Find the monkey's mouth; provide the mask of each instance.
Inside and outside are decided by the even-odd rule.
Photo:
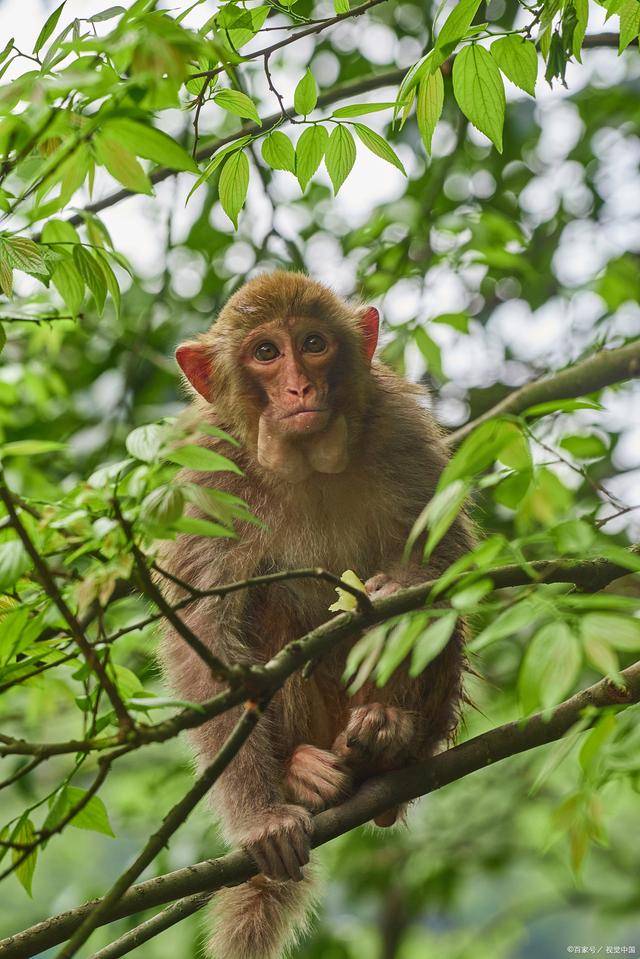
[[[323,408],[302,408],[296,409],[284,415],[280,422],[281,427],[283,431],[290,432],[310,433],[319,431],[323,429],[327,426],[330,415],[330,410],[325,407]]]

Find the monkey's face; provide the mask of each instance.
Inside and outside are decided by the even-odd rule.
[[[273,429],[288,435],[310,435],[323,431],[329,424],[338,399],[337,362],[341,347],[336,335],[326,325],[307,317],[279,323],[275,322],[262,324],[248,335],[242,345],[240,361],[246,373],[261,399],[263,406],[262,415],[268,419]]]
[[[343,472],[349,460],[349,450],[359,429],[369,393],[370,365],[377,341],[379,318],[376,308],[351,307],[336,298],[330,291],[300,274],[278,272],[258,277],[248,283],[232,297],[207,335],[178,347],[176,359],[194,389],[217,409],[221,423],[255,451],[259,464],[295,483],[312,472],[329,473]]]

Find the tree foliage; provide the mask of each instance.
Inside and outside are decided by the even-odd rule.
[[[231,664],[220,663],[183,632],[230,689],[204,705],[172,701],[159,683],[153,655],[158,619],[180,611],[165,607],[152,577],[158,541],[184,532],[233,539],[257,519],[239,499],[174,479],[179,465],[209,472],[234,470],[235,437],[225,436],[227,456],[204,450],[174,425],[180,401],[171,350],[179,339],[199,331],[255,268],[301,268],[382,304],[387,321],[382,361],[431,387],[433,412],[447,430],[452,458],[407,545],[426,532],[425,563],[464,503],[470,504],[482,533],[480,545],[433,582],[373,611],[363,598],[357,570],[323,572],[339,590],[326,627],[272,664],[277,683],[352,635],[361,617],[374,624],[350,650],[344,680],[353,691],[371,678],[382,687],[403,663],[417,676],[446,644],[460,615],[472,620],[470,692],[478,710],[469,708],[463,738],[541,712],[552,725],[558,704],[604,677],[609,698],[583,709],[557,744],[449,785],[413,811],[409,831],[381,835],[348,831],[324,853],[351,909],[348,923],[333,901],[305,956],[516,956],[523,937],[534,935],[543,955],[548,928],[535,925],[563,900],[579,911],[624,916],[635,908],[640,849],[632,828],[640,779],[636,695],[627,671],[640,650],[637,532],[637,388],[632,382],[640,370],[637,187],[629,185],[638,154],[639,2],[468,0],[434,6],[390,0],[272,3],[194,3],[180,10],[141,0],[103,10],[63,3],[48,12],[29,49],[9,38],[0,54],[0,348],[0,689],[2,696],[0,868],[12,906],[0,920],[3,935],[96,894],[117,902],[150,864],[157,876],[213,854],[208,812],[195,807],[257,720],[249,710],[215,768],[192,784],[183,733],[246,697]],[[188,954],[198,926],[187,923],[164,931],[159,948]],[[140,922],[133,909],[124,926],[102,929],[91,941],[107,943]],[[74,932],[61,956],[71,957],[91,932],[88,924]],[[454,920],[445,928],[420,922],[441,912]],[[56,901],[63,873],[73,899]],[[155,939],[139,953],[158,956]],[[493,889],[483,902],[478,878]],[[189,516],[193,503],[208,519]]]

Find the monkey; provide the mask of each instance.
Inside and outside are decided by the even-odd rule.
[[[327,287],[301,273],[277,271],[256,275],[231,296],[208,331],[178,347],[175,355],[193,400],[183,422],[221,427],[240,442],[233,457],[241,472],[211,473],[182,469],[178,481],[221,489],[245,502],[261,524],[239,523],[237,540],[181,534],[165,543],[158,565],[170,575],[162,581],[165,594],[172,603],[184,595],[175,581],[202,589],[282,570],[319,566],[338,574],[353,568],[366,582],[367,594],[374,599],[438,575],[473,545],[466,517],[458,517],[424,566],[419,543],[408,562],[402,562],[407,536],[434,490],[448,459],[441,432],[426,407],[423,391],[375,360],[380,315],[375,307],[346,302]],[[382,689],[368,682],[351,699],[341,679],[348,649],[338,648],[321,658],[308,679],[295,674],[271,700],[254,731],[214,785],[212,799],[226,842],[243,847],[261,873],[242,885],[220,890],[214,898],[210,954],[217,959],[277,959],[298,942],[317,896],[309,850],[313,814],[346,798],[363,778],[426,758],[455,734],[463,696],[464,626],[459,627],[438,657],[416,679],[400,668]],[[226,663],[263,664],[288,643],[327,620],[334,589],[324,581],[301,579],[230,593],[223,600],[202,596],[179,613],[191,629]],[[200,702],[222,689],[196,653],[167,625],[161,655],[170,683],[182,698]],[[210,762],[238,719],[240,707],[203,724],[193,735],[200,763]],[[203,432],[197,441],[208,449],[229,453],[221,438]],[[393,808],[375,819],[379,826],[391,826],[403,811]]]

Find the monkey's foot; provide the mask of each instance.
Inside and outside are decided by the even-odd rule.
[[[393,594],[402,588],[400,584],[384,573],[377,573],[365,582],[365,588],[368,595],[371,599],[380,599],[389,596]]]
[[[321,810],[337,803],[347,795],[351,782],[351,778],[342,760],[332,752],[320,749],[308,744],[302,744],[296,748],[289,761],[284,783],[285,794],[288,799],[314,812]]]
[[[377,826],[385,828],[394,825],[399,818],[401,822],[405,822],[406,805],[405,804],[392,807],[374,818],[374,822]]]
[[[243,838],[242,848],[254,861],[262,873],[268,878],[281,881],[299,881],[303,880],[302,867],[308,863],[310,854],[310,835],[312,828],[312,819],[310,813],[300,806],[282,804],[256,814],[262,821]]]
[[[405,709],[373,703],[352,709],[345,729],[338,737],[333,746],[333,750],[351,764],[357,765],[375,760],[380,763],[380,768],[388,767],[395,761],[400,760],[407,754],[415,732],[414,715]]]

